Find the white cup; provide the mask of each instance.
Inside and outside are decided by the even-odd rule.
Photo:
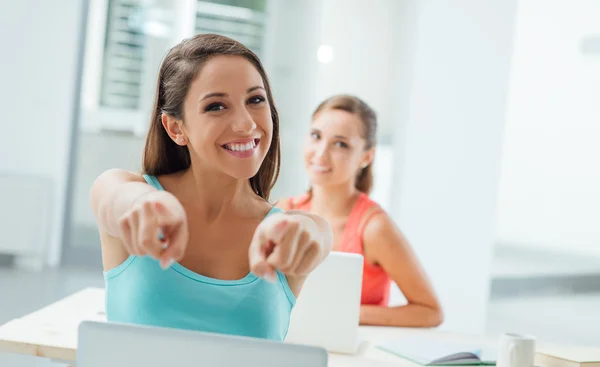
[[[496,365],[498,367],[533,367],[534,363],[536,344],[536,340],[534,336],[512,333],[506,333],[501,336]]]

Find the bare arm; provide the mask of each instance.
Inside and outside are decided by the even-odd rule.
[[[102,241],[103,259],[106,271],[122,262],[130,254],[140,255],[149,254],[157,257],[161,256],[162,245],[155,234],[162,228],[170,231],[168,240],[170,248],[167,261],[172,257],[179,257],[181,251],[186,245],[181,243],[188,234],[180,235],[180,228],[185,229],[185,213],[179,201],[170,193],[157,190],[144,182],[143,178],[139,174],[117,169],[112,169],[101,174],[95,181],[90,192],[91,206],[96,218]],[[171,254],[174,250],[178,254]]]
[[[408,241],[387,215],[379,214],[374,217],[366,224],[363,238],[366,258],[380,265],[398,286],[409,303],[403,306],[393,307],[366,305],[361,306],[360,323],[367,325],[402,326],[407,327],[434,327],[440,325],[443,320],[443,313],[439,302],[424,270],[420,264]]]
[[[135,200],[143,195],[158,192],[155,188],[145,183],[144,179],[138,174],[118,169],[111,169],[101,174],[94,182],[90,192],[90,199],[92,208],[100,231],[114,237],[118,237],[120,233],[119,223],[118,221],[126,212],[130,210]]]

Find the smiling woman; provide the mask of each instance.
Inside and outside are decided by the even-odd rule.
[[[308,194],[282,201],[278,206],[287,210],[294,209],[303,210],[323,216],[332,225],[334,236],[334,250],[362,254],[364,259],[360,322],[364,324],[406,326],[438,326],[442,321],[442,311],[434,291],[409,242],[384,210],[368,196],[373,186],[372,168],[376,143],[377,119],[375,112],[361,99],[348,95],[337,95],[326,100],[319,105],[313,115],[311,130],[305,144],[304,159],[311,183]],[[391,281],[396,282],[409,304],[399,307],[388,307]]]
[[[307,276],[326,257],[332,246],[332,236],[327,223],[318,216],[297,212],[283,213],[269,204],[268,198],[279,171],[279,120],[266,74],[257,56],[240,43],[226,37],[208,34],[185,40],[170,50],[163,61],[159,72],[156,96],[145,147],[142,174],[117,170],[106,171],[96,180],[91,191],[91,201],[101,235],[107,294],[107,317],[109,321],[164,326],[283,340],[287,332],[291,310]]]
[[[176,150],[192,151],[197,154],[190,156],[190,165],[194,158],[206,163],[202,167],[224,171],[230,176],[240,179],[249,179],[258,194],[267,196],[279,171],[279,125],[278,116],[272,102],[268,82],[251,62],[236,55],[226,54],[212,57],[204,63],[198,76],[189,84],[189,92],[182,101],[184,106],[180,106],[174,101],[167,101],[161,112],[161,124],[155,123],[156,129],[151,128],[148,139],[152,139],[155,131],[164,131],[163,139],[171,145],[174,140],[178,146]],[[244,160],[239,160],[240,156],[230,153],[252,140],[258,143],[249,155],[244,152]],[[145,159],[145,169],[148,174],[157,175],[169,173],[152,171],[153,162]],[[169,91],[171,85],[169,81],[165,86],[165,96],[179,97],[175,91]],[[235,144],[235,150],[228,150],[226,144]],[[183,68],[190,68],[188,72],[194,72],[193,68],[184,64]],[[183,75],[173,80],[184,79]],[[178,88],[175,83],[171,88]],[[156,157],[152,151],[152,158]]]

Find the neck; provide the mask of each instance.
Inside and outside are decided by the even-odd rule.
[[[339,216],[348,214],[360,193],[355,187],[353,181],[345,184],[328,186],[316,185],[312,187],[311,207],[311,211],[318,213],[324,216]]]
[[[183,190],[181,200],[192,206],[201,213],[204,213],[209,220],[217,218],[223,213],[231,209],[237,209],[248,206],[249,202],[260,198],[252,192],[248,179],[236,179],[221,172],[217,172],[213,169],[192,164],[192,166],[181,175],[181,181]]]

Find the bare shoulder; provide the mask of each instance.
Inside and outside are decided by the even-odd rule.
[[[362,233],[364,250],[366,256],[373,262],[377,262],[382,256],[386,256],[390,250],[401,248],[407,246],[407,242],[403,234],[389,214],[381,209],[372,215],[364,225],[364,228]]]
[[[146,181],[140,173],[115,168],[104,171],[102,174],[100,174],[93,184],[100,183],[102,184],[111,183],[142,182]]]
[[[305,204],[310,201],[310,195],[305,194],[295,197],[291,197],[283,198],[276,202],[275,206],[281,209],[286,211],[294,209],[304,205]]]
[[[93,208],[96,205],[98,200],[107,192],[114,190],[119,185],[131,182],[145,182],[145,181],[141,174],[121,169],[109,169],[98,176],[92,185],[90,192],[90,198]]]
[[[293,199],[288,197],[289,198],[285,198],[279,199],[277,202],[276,201],[274,206],[285,211],[287,211],[291,209],[291,205],[290,205]]]
[[[388,232],[392,230],[398,230],[393,220],[386,211],[382,209],[378,206],[371,209],[366,215],[365,222],[363,225],[363,237],[371,237],[380,235],[383,233]]]

